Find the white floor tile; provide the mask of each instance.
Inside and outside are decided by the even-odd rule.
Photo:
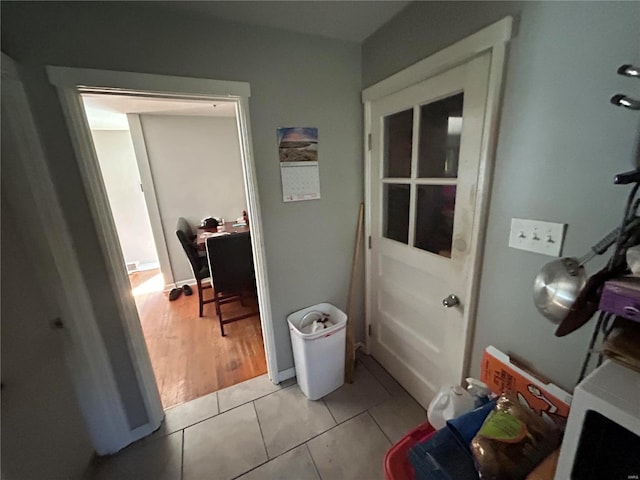
[[[190,401],[184,404],[168,409],[165,413],[164,431],[171,433],[175,431],[180,430],[206,419],[216,415],[219,413],[217,393],[215,392]]]
[[[384,387],[389,393],[393,395],[406,393],[402,387],[384,368],[380,363],[371,356],[363,353],[359,351],[357,357],[358,359],[369,371]]]
[[[226,411],[243,404],[254,400],[273,392],[280,390],[281,387],[272,383],[269,379],[267,375],[262,375],[228,388],[218,391],[218,397],[220,412]]]
[[[310,454],[306,445],[302,445],[274,459],[252,471],[242,476],[237,480],[320,480],[314,465]]]
[[[332,427],[335,423],[327,408],[322,401],[312,401],[306,398],[297,385],[282,390],[255,401],[256,408],[269,457],[272,458],[295,446],[300,444]]]
[[[145,441],[97,464],[89,478],[97,480],[151,479],[156,480],[198,480],[203,479],[224,480],[293,479],[300,480],[368,479],[383,478],[383,458],[390,445],[388,438],[395,442],[408,431],[426,420],[426,413],[372,357],[359,354],[354,384],[347,384],[320,401],[309,401],[296,385],[285,387],[272,384],[265,375],[168,410],[162,428]]]
[[[383,463],[384,455],[391,445],[387,439],[368,413],[363,413],[317,437],[307,443],[316,466],[323,480],[332,480],[336,479],[345,480],[374,480],[383,478]]]
[[[199,480],[203,479],[218,480],[228,480],[236,477],[246,472],[267,460],[266,454],[253,404],[249,403],[204,421],[186,429],[184,433],[184,455],[183,480]]]
[[[166,480],[180,480],[181,475],[183,432],[176,432],[174,434],[139,445],[135,445],[114,456],[102,458],[100,462],[89,476],[93,480],[134,480],[143,479]]]
[[[426,411],[407,393],[402,393],[391,398],[379,405],[372,407],[369,411],[374,419],[389,439],[394,443],[401,439],[405,434],[417,426],[427,421]]]
[[[342,387],[323,398],[326,404],[337,422],[340,423],[390,398],[390,394],[383,387],[363,365],[357,363],[354,374],[354,384],[349,384],[345,383]]]
[[[282,388],[286,388],[292,385],[297,384],[297,378],[295,377],[293,377],[280,382],[279,387]]]

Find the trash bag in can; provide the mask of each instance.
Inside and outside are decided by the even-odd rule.
[[[321,303],[293,313],[287,317],[290,331],[297,381],[303,393],[311,400],[317,400],[340,387],[344,382],[344,373],[346,330],[347,317],[345,313],[329,303]]]

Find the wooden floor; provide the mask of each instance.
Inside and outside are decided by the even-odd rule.
[[[204,395],[266,373],[266,362],[259,316],[248,318],[225,326],[226,336],[222,338],[213,302],[204,306],[204,317],[198,317],[198,299],[195,285],[191,296],[182,295],[176,300],[170,303],[167,292],[157,291],[144,292],[154,284],[161,286],[162,280],[159,270],[131,273],[130,278],[145,338],[161,396],[164,409],[181,404]],[[232,314],[252,307],[242,307],[238,301],[221,307]],[[204,296],[211,295],[211,290],[207,290]]]

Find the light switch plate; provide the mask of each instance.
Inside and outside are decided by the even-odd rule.
[[[561,254],[567,224],[547,222],[527,219],[512,218],[509,239],[509,247],[533,252],[551,256],[560,256]]]

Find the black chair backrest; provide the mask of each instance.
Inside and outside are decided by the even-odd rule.
[[[195,240],[196,236],[193,232],[193,230],[191,226],[188,222],[184,217],[180,217],[177,223],[176,230],[178,230],[182,231],[186,235],[189,240],[193,242]]]
[[[251,240],[249,232],[207,238],[206,245],[210,273],[214,288],[218,292],[238,292],[243,290],[255,288],[255,275],[251,245]]]
[[[200,263],[198,259],[198,254],[197,249],[194,243],[195,237],[191,228],[187,221],[182,217],[180,217],[176,227],[176,234],[187,256],[195,276],[200,269]]]

